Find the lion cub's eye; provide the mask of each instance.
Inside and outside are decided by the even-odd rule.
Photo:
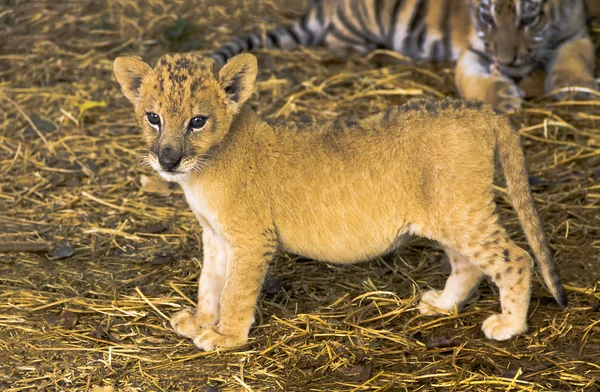
[[[146,112],[147,119],[150,124],[151,125],[155,127],[161,126],[160,125],[160,116],[154,113],[148,112],[147,114]]]
[[[201,129],[205,125],[207,121],[207,117],[203,116],[197,116],[193,118],[192,118],[189,123],[189,128],[194,129]]]

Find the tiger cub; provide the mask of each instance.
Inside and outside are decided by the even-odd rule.
[[[546,73],[544,88],[546,92],[571,86],[579,86],[590,89],[596,89],[594,77],[594,47],[586,29],[586,14],[584,0],[313,0],[304,15],[294,23],[262,34],[254,34],[237,38],[215,50],[210,56],[222,64],[235,54],[264,47],[288,49],[298,45],[311,46],[323,43],[332,50],[342,53],[349,49],[364,53],[380,48],[396,51],[415,60],[429,60],[437,62],[457,61],[456,84],[462,97],[482,100],[503,111],[520,109],[524,93],[517,84],[521,79],[540,69]],[[558,99],[565,95],[555,94]]]
[[[252,96],[258,63],[252,54],[239,54],[220,69],[213,59],[190,53],[163,56],[153,68],[138,57],[120,57],[114,61],[115,72],[124,94],[133,104],[148,145],[148,162],[162,178],[179,183],[190,206],[202,226],[204,261],[199,281],[197,310],[187,309],[173,315],[170,323],[179,334],[193,339],[198,348],[206,350],[245,342],[254,319],[254,308],[271,259],[280,250],[319,260],[345,264],[372,259],[399,247],[409,235],[419,235],[439,242],[448,254],[453,270],[443,290],[426,291],[418,308],[422,314],[445,313],[463,305],[486,274],[498,285],[502,311],[485,319],[482,329],[489,339],[505,340],[526,331],[533,262],[530,255],[510,239],[498,220],[493,189],[495,151],[500,158],[508,184],[508,192],[548,288],[562,307],[568,304],[528,184],[524,157],[517,134],[506,119],[481,102],[460,100],[416,101],[357,121],[347,119],[311,124],[280,123],[276,125],[265,122],[245,102]]]

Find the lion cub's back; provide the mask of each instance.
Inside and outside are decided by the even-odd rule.
[[[346,145],[348,149],[382,160],[389,158],[399,159],[408,166],[429,165],[434,164],[438,166],[451,163],[452,158],[463,159],[468,156],[476,160],[488,161],[496,145],[496,135],[500,122],[505,120],[488,105],[478,101],[455,99],[434,100],[414,99],[405,104],[358,121],[356,126],[363,131],[349,132]]]
[[[376,129],[380,128],[391,137],[403,137],[434,138],[445,137],[445,135],[460,135],[463,142],[469,143],[478,139],[486,139],[493,138],[495,132],[492,128],[498,121],[500,114],[494,111],[492,107],[480,101],[447,98],[442,100],[418,99],[413,99],[402,105],[364,119],[363,123]],[[481,127],[487,128],[482,134]]]
[[[279,157],[274,165],[276,177],[289,177],[288,173],[294,173],[293,182],[302,177],[315,181],[320,178],[330,179],[333,174],[341,181],[379,174],[389,177],[395,172],[405,177],[409,175],[420,175],[426,167],[449,168],[452,172],[465,164],[491,164],[497,139],[497,133],[506,119],[493,111],[492,106],[476,101],[453,99],[435,100],[415,99],[395,108],[358,120],[342,118],[322,124],[283,125],[279,128],[276,146],[273,155]]]

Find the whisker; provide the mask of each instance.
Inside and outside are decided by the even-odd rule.
[[[204,159],[197,159],[194,164],[191,171],[196,172],[203,171],[201,170],[205,169],[210,166],[210,162]]]
[[[140,155],[136,157],[137,163],[137,165],[141,168],[152,168],[152,161],[154,154],[149,151],[148,150],[148,155]]]

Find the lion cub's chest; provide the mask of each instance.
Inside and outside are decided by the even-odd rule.
[[[188,204],[203,228],[209,228],[215,232],[220,226],[216,209],[212,206],[206,196],[205,192],[200,185],[194,184],[182,183],[181,185],[185,195]]]

